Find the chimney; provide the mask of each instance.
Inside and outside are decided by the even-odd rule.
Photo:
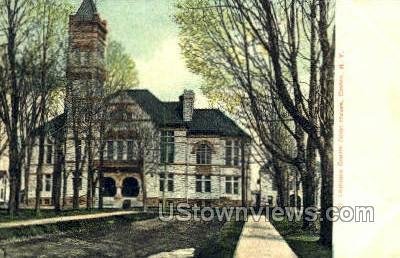
[[[180,96],[180,100],[182,108],[182,113],[183,119],[185,122],[189,122],[192,121],[194,106],[195,95],[193,91],[191,90],[184,90],[184,91],[183,95]]]

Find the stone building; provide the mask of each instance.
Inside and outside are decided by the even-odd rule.
[[[65,108],[66,112],[45,124],[47,131],[42,182],[41,203],[45,206],[51,206],[55,190],[65,206],[71,206],[74,187],[79,191],[79,203],[84,206],[89,194],[93,195],[94,206],[98,205],[101,190],[105,207],[140,206],[157,206],[162,200],[175,203],[182,202],[192,204],[217,206],[222,205],[239,205],[248,198],[250,148],[251,138],[229,118],[217,109],[198,109],[194,108],[195,96],[194,91],[186,90],[175,102],[162,102],[147,90],[123,90],[103,98],[103,89],[106,72],[104,61],[107,31],[107,23],[101,19],[92,0],[84,0],[76,14],[70,17],[69,58],[67,70],[68,88]],[[33,154],[28,196],[29,204],[33,205],[35,199],[36,175],[38,156],[38,145]],[[91,147],[88,146],[87,136],[90,131],[93,139]],[[93,189],[88,189],[87,185],[94,185]],[[99,109],[106,111],[99,115]],[[93,179],[89,174],[90,170],[93,174]],[[61,181],[54,180],[61,177]],[[90,121],[94,123],[87,126]]]
[[[270,161],[260,168],[258,176],[257,185],[257,189],[254,191],[252,193],[253,204],[257,206],[276,206],[278,202],[279,195],[277,189],[276,179],[274,176],[274,170]],[[298,207],[299,206],[303,205],[303,189],[300,176],[295,177],[296,169],[292,168],[288,179],[286,183],[288,188],[288,200],[290,206],[295,206],[296,203]],[[316,186],[316,190],[314,198],[315,203],[317,208],[320,208],[321,181],[320,174],[320,162],[318,162],[317,171],[315,179]],[[297,204],[295,201],[296,191],[297,193]]]

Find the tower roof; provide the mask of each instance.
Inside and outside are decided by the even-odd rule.
[[[95,4],[93,0],[83,0],[82,4],[81,5],[76,14],[76,15],[80,20],[87,21],[93,20],[95,15],[97,12],[96,4]]]

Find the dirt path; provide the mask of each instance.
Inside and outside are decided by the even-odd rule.
[[[2,254],[1,248],[5,249],[7,257],[146,257],[150,255],[172,250],[188,248],[197,248],[212,234],[216,234],[223,225],[219,222],[199,222],[191,221],[185,222],[179,221],[163,222],[158,219],[150,219],[152,220],[139,221],[131,223],[127,222],[117,222],[110,227],[109,230],[86,230],[61,234],[54,234],[22,240],[4,241],[0,243],[0,258]]]

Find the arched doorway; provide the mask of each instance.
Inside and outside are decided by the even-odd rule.
[[[139,194],[140,187],[138,182],[137,179],[136,179],[132,177],[128,177],[123,180],[122,189],[122,195],[125,197],[137,197]]]
[[[113,197],[115,196],[117,191],[116,184],[116,183],[114,179],[109,177],[105,177],[103,183],[104,187],[103,194],[104,197]]]

